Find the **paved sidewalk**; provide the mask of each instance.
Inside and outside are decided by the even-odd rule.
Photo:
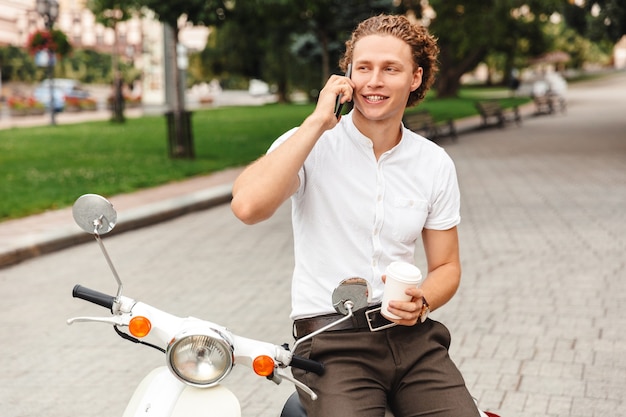
[[[132,193],[114,196],[109,198],[118,212],[118,222],[113,234],[153,224],[191,212],[204,209],[229,201],[231,197],[232,183],[240,171],[240,168],[233,168],[213,174],[194,178]],[[51,211],[21,219],[10,220],[0,223],[0,268],[40,255],[68,247],[92,239],[90,235],[85,234],[74,222],[71,207],[63,209]]]
[[[0,119],[0,130],[5,130],[15,128],[38,126],[45,126],[50,124],[51,118],[49,113],[42,115],[18,117],[11,117],[2,111]],[[111,111],[107,110],[95,110],[97,111],[74,112],[63,112],[55,114],[55,120],[57,125],[70,124],[90,121],[109,120],[111,117]],[[141,109],[126,109],[124,115],[128,118],[140,117],[142,113]]]

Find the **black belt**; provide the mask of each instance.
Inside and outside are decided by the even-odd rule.
[[[338,324],[327,330],[328,331],[354,330],[363,331],[375,331],[390,327],[396,324],[386,319],[380,312],[380,305],[375,305],[355,311],[353,317]],[[333,314],[324,315],[308,318],[295,320],[293,326],[293,335],[295,339],[301,338],[345,317],[345,315],[335,313]]]

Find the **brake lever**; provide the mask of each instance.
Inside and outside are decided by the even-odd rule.
[[[316,393],[310,388],[308,386],[297,380],[292,376],[284,372],[278,369],[273,372],[277,375],[278,380],[270,379],[277,384],[279,384],[283,378],[289,381],[308,394],[312,400],[316,400],[318,397]]]
[[[77,322],[96,322],[110,324],[119,326],[123,326],[128,325],[127,321],[125,320],[123,316],[113,316],[109,317],[76,317],[68,319],[66,322],[69,326]]]

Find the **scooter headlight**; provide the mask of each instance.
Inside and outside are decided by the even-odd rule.
[[[178,378],[190,385],[200,387],[210,387],[217,384],[231,372],[234,360],[234,347],[227,337],[216,329],[203,329],[199,331],[185,331],[174,337],[168,346],[166,353],[168,367]]]

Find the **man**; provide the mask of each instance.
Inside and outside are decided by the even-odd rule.
[[[321,92],[315,109],[301,125],[278,138],[267,154],[246,168],[233,187],[232,209],[236,216],[249,225],[270,217],[282,203],[291,197],[294,238],[295,266],[292,285],[292,315],[296,337],[302,337],[327,323],[326,318],[334,313],[331,298],[332,291],[343,279],[357,276],[367,279],[373,290],[373,304],[380,303],[384,287],[384,269],[393,261],[414,262],[415,243],[421,235],[427,262],[427,275],[422,287],[407,290],[410,302],[390,301],[389,312],[401,318],[392,320],[395,326],[372,332],[366,323],[364,311],[357,311],[357,320],[339,330],[325,332],[299,345],[296,353],[324,363],[326,371],[322,377],[293,368],[294,376],[313,389],[320,397],[315,401],[300,395],[309,417],[350,416],[382,417],[388,405],[397,417],[422,415],[456,417],[477,416],[478,412],[457,369],[448,356],[450,336],[444,325],[425,317],[428,311],[441,307],[457,290],[460,279],[460,262],[456,227],[459,222],[459,193],[454,165],[442,148],[403,127],[402,119],[405,108],[422,100],[434,80],[438,47],[425,28],[411,23],[403,16],[380,15],[363,21],[354,31],[341,61],[342,68],[352,67],[351,77],[332,75]],[[353,100],[354,110],[338,119],[334,113],[337,97],[342,103]]]

